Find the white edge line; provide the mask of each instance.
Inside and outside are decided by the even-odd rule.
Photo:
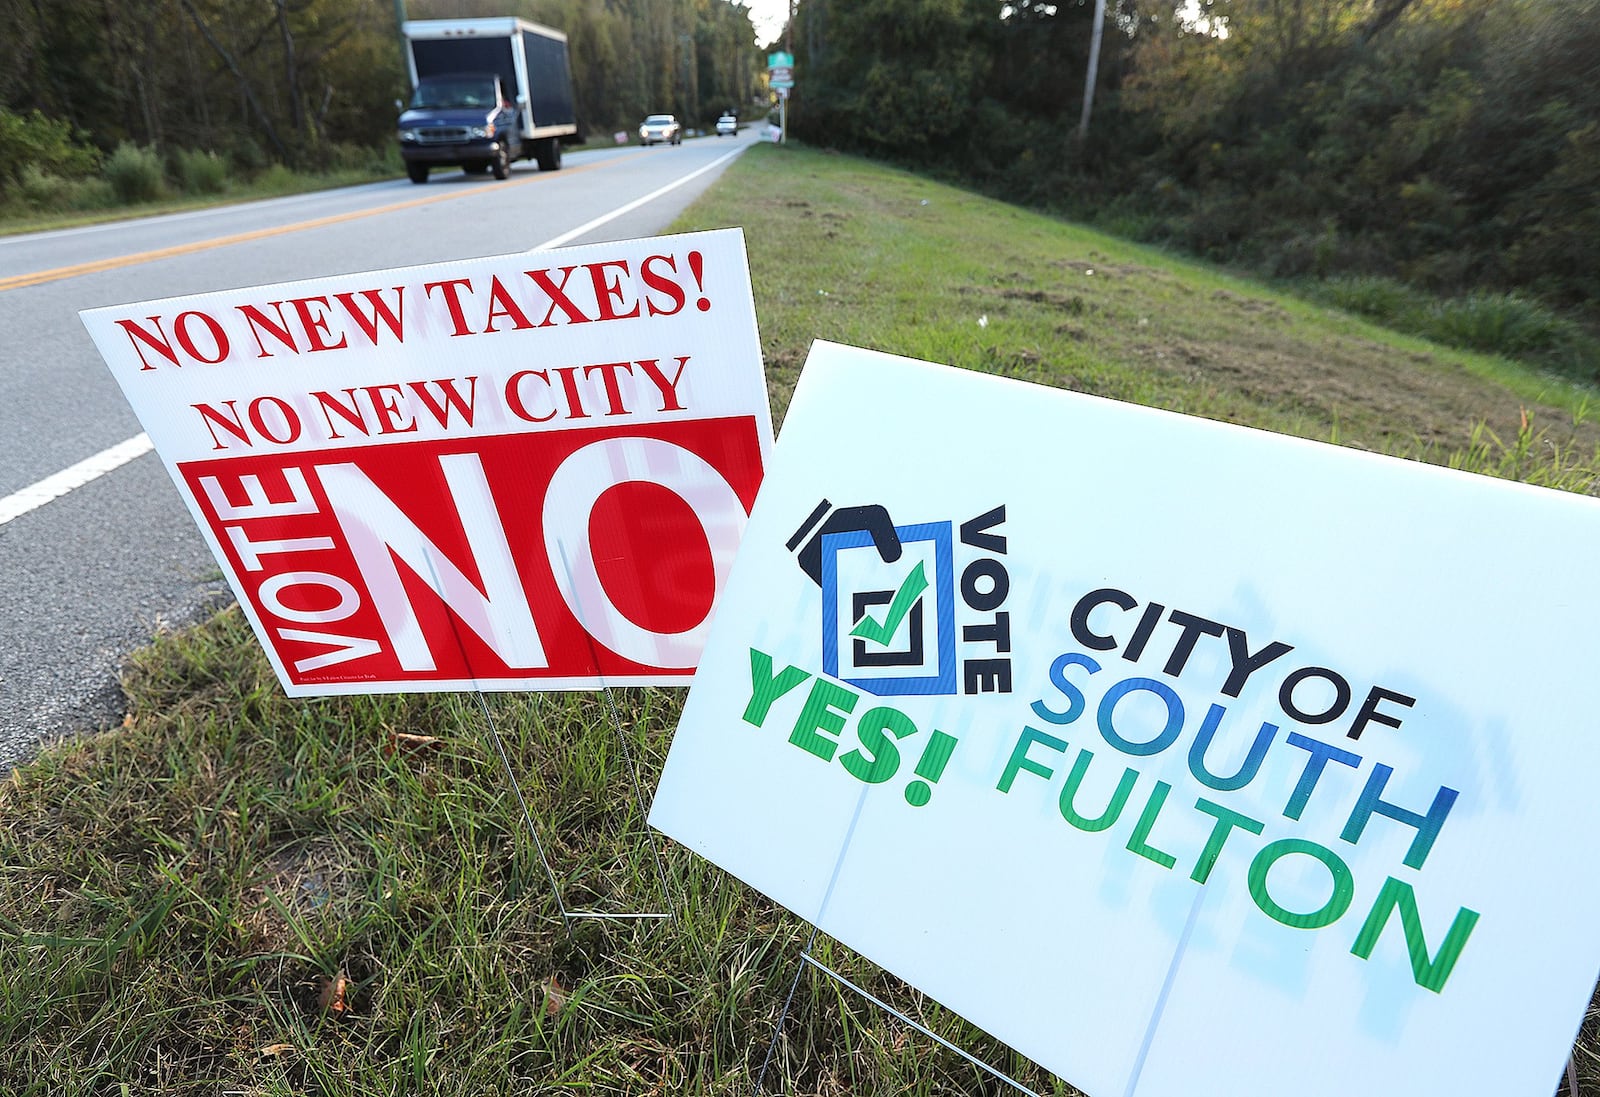
[[[153,446],[147,434],[142,433],[0,499],[0,527],[5,524],[112,471],[150,451]]]
[[[142,433],[0,499],[0,527],[5,524],[114,470],[151,450],[153,446],[147,434]],[[745,150],[739,147],[695,171],[644,196],[530,249],[536,251],[557,247],[640,207],[722,165]]]
[[[558,247],[642,206],[693,180],[697,177],[722,165],[746,150],[741,146],[695,171],[646,195],[573,229],[535,246],[529,250],[537,251]]]

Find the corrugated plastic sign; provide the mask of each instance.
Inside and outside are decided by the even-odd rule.
[[[763,472],[772,433],[742,233],[729,230],[324,278],[87,311],[81,315],[214,551],[288,692],[296,695],[442,689],[582,688],[605,684],[686,682],[692,673]]]

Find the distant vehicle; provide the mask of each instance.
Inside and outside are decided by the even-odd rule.
[[[716,133],[718,137],[725,135],[737,136],[738,120],[734,114],[724,114],[716,121]]]
[[[681,144],[681,128],[675,116],[668,114],[649,115],[639,128],[639,136],[642,143],[647,146],[657,143]]]
[[[433,166],[459,166],[468,174],[491,172],[498,180],[507,178],[514,159],[536,159],[541,170],[559,170],[563,142],[579,139],[565,33],[517,18],[499,18],[406,21],[402,28],[414,94],[398,120],[398,137],[408,176],[413,183],[425,183]]]

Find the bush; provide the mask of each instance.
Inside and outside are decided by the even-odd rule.
[[[1396,280],[1379,277],[1344,277],[1311,284],[1308,297],[1362,316],[1390,328],[1452,346],[1531,361],[1589,384],[1600,379],[1600,343],[1577,323],[1532,300],[1510,293],[1477,292],[1454,298],[1437,298]]]
[[[1155,242],[1163,238],[1166,230],[1163,219],[1156,215],[1127,212],[1117,212],[1095,217],[1092,222],[1096,228],[1122,238],[1140,242]]]
[[[318,151],[319,169],[329,173],[379,173],[386,167],[386,155],[388,147],[378,148],[353,144],[332,142],[322,145]],[[394,160],[398,167],[398,155]]]
[[[253,182],[254,188],[265,193],[278,193],[285,194],[294,193],[300,187],[300,177],[285,165],[273,163],[262,172]]]
[[[67,179],[51,173],[35,164],[27,164],[21,170],[15,194],[31,212],[64,212],[97,210],[109,208],[117,204],[110,183],[100,178]]]
[[[27,206],[41,210],[52,210],[61,208],[64,181],[34,162],[21,166],[15,193]]]
[[[1485,352],[1511,355],[1552,351],[1569,338],[1571,325],[1563,321],[1546,307],[1513,294],[1479,292],[1438,302],[1428,313],[1429,334],[1443,342]]]
[[[130,204],[156,200],[167,192],[160,158],[153,149],[124,142],[120,144],[104,165],[103,174],[120,202]]]
[[[175,156],[176,177],[183,192],[192,195],[219,194],[227,188],[230,171],[227,160],[211,151],[199,151],[179,150]]]
[[[117,197],[110,183],[103,178],[97,176],[85,178],[63,181],[63,208],[74,211],[88,211],[110,209],[117,205]]]
[[[49,118],[37,111],[22,116],[0,108],[0,191],[20,181],[22,171],[29,166],[50,174],[68,177],[80,177],[93,171],[97,160],[95,151],[76,142],[67,124]]]
[[[1413,319],[1425,306],[1427,299],[1423,294],[1400,282],[1386,278],[1370,276],[1355,276],[1330,279],[1322,283],[1315,296],[1338,308],[1378,321],[1388,326],[1408,329],[1415,325]]]
[[[247,134],[239,134],[226,154],[229,160],[247,175],[263,171],[272,164],[272,159],[257,141]]]

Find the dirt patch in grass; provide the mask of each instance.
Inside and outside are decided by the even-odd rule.
[[[957,291],[992,320],[1005,316],[1017,328],[1049,333],[1020,358],[1049,361],[1051,340],[1081,344],[1110,366],[1129,365],[1194,392],[1214,394],[1218,405],[1211,410],[1183,401],[1185,410],[1410,457],[1442,453],[1467,445],[1480,423],[1503,439],[1515,438],[1526,422],[1564,444],[1592,454],[1600,447],[1600,423],[1582,420],[1561,403],[1522,395],[1469,369],[1458,352],[1425,350],[1384,341],[1350,321],[1303,316],[1265,289],[1202,289],[1178,282],[1170,272],[1139,264],[1113,264],[1100,260],[1052,258],[1044,266],[1060,275],[1017,268],[999,285],[968,285]],[[1077,377],[1034,370],[1036,380],[1066,388],[1080,387]],[[1002,351],[994,359],[1014,362],[1020,354]],[[1007,328],[995,325],[996,339],[1006,339]],[[1550,390],[1565,390],[1563,383],[1551,380]],[[1146,402],[1176,406],[1178,402],[1153,399]]]
[[[290,950],[296,942],[293,923],[344,916],[355,902],[359,880],[350,850],[326,835],[285,848],[267,858],[264,878],[242,895],[240,927],[256,952],[278,952]]]
[[[1525,417],[1563,441],[1590,453],[1600,446],[1600,423],[1574,422],[1571,412],[1552,403],[1521,399],[1428,353],[1404,352],[1361,338],[1336,336],[1320,341],[1316,348],[1289,344],[1264,332],[1264,338],[1224,342],[1180,338],[1146,343],[1137,351],[1148,365],[1187,383],[1229,389],[1263,405],[1299,412],[1324,425],[1344,443],[1399,454],[1446,450],[1467,444],[1475,425],[1482,423],[1504,440],[1516,437]]]

